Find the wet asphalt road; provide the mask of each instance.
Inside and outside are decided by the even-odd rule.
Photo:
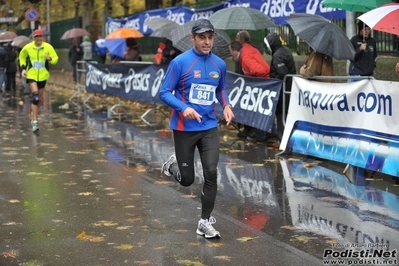
[[[207,240],[196,236],[195,229],[200,213],[199,198],[202,178],[199,173],[195,184],[188,189],[160,176],[160,166],[173,150],[173,141],[163,113],[150,113],[147,119],[158,123],[151,127],[139,119],[147,106],[130,105],[129,113],[121,119],[108,119],[106,113],[98,110],[101,103],[95,103],[92,110],[68,102],[68,98],[74,91],[50,84],[40,118],[41,129],[39,135],[31,132],[28,114],[29,99],[1,98],[0,106],[2,130],[0,159],[2,167],[0,171],[0,232],[1,250],[0,265],[322,265],[323,250],[345,244],[384,244],[387,250],[398,248],[399,214],[398,187],[390,177],[376,174],[372,179],[368,175],[362,180],[352,180],[342,175],[343,165],[292,154],[276,157],[276,143],[256,144],[236,139],[236,130],[220,126],[221,148],[219,190],[214,215],[217,220],[215,226],[222,234],[221,240]],[[66,103],[70,103],[68,109],[61,109]],[[201,167],[197,160],[198,173]]]

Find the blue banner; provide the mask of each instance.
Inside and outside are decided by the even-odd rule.
[[[321,15],[327,19],[341,20],[346,18],[346,14],[344,10],[333,8],[326,8],[321,4],[322,0],[307,1],[303,0],[289,0],[285,1],[263,0],[232,0],[230,1],[226,1],[220,4],[206,8],[196,9],[189,8],[185,6],[175,7],[171,7],[163,9],[156,9],[143,12],[121,19],[108,18],[107,23],[108,33],[123,27],[136,29],[145,34],[151,34],[152,31],[146,26],[145,21],[155,17],[164,17],[181,25],[189,21],[194,21],[200,18],[208,18],[214,13],[221,9],[236,6],[241,6],[256,9],[264,13],[274,20],[277,25],[287,25],[287,18],[294,13],[304,13]]]
[[[86,91],[94,93],[98,93],[130,100],[158,104],[164,104],[159,98],[158,93],[167,69],[167,65],[161,65],[138,63],[112,65],[108,64],[96,64],[86,63]],[[228,71],[226,80],[227,82],[227,90],[232,105],[234,109],[235,118],[235,122],[251,126],[266,131],[270,132],[273,124],[275,112],[279,97],[282,81],[277,79],[258,78],[246,77]],[[218,117],[223,118],[223,111],[221,105],[217,103],[215,111]]]

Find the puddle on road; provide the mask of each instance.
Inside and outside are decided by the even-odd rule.
[[[353,180],[342,175],[343,165],[299,155],[282,155],[279,159],[275,157],[276,150],[265,144],[254,144],[237,139],[234,131],[220,128],[221,150],[219,169],[219,189],[216,210],[270,235],[279,240],[320,258],[324,249],[339,244],[383,244],[386,250],[399,247],[398,233],[399,229],[399,188],[389,176],[376,175],[372,178],[367,177],[362,180]],[[62,97],[54,96],[48,110],[52,110],[52,126],[66,128],[64,134],[72,136],[78,134],[93,149],[104,153],[109,159],[136,169],[156,179],[160,179],[160,164],[167,159],[173,150],[173,141],[170,130],[167,129],[167,120],[160,112],[148,118],[160,123],[156,126],[150,126],[139,119],[143,111],[135,110],[121,121],[110,119],[99,111],[92,111],[71,104],[69,109],[58,109],[68,101]],[[199,195],[200,186],[196,185],[189,188],[183,188],[175,184],[175,188],[183,193]],[[197,172],[201,173],[201,165],[197,155],[195,163]],[[203,176],[199,173],[195,183],[202,183]],[[249,231],[243,230],[242,236],[249,235]],[[67,125],[74,125],[73,130]]]

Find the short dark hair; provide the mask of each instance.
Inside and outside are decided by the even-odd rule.
[[[239,41],[232,41],[230,44],[231,49],[236,51],[240,51],[241,50],[243,46],[242,45]]]

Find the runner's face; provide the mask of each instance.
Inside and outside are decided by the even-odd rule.
[[[38,35],[34,37],[35,43],[37,46],[40,46],[43,40],[43,36],[42,35]]]
[[[191,39],[194,45],[194,49],[200,54],[209,54],[212,48],[214,40],[214,33],[210,31],[208,32],[197,34],[195,35],[191,34]]]

